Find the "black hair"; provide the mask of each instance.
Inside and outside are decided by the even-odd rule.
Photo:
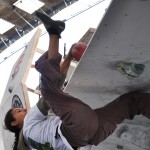
[[[12,121],[15,121],[15,119],[12,114],[12,110],[14,109],[10,109],[6,114],[4,121],[5,123],[6,128],[10,131],[14,133],[15,133],[15,141],[13,146],[13,150],[17,150],[17,149],[19,138],[20,129],[16,126],[13,126],[11,125]]]

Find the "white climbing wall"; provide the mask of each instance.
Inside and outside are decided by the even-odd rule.
[[[100,23],[98,28],[85,53],[81,60],[66,89],[66,92],[74,96],[79,98],[89,105],[93,108],[101,107],[108,103],[120,95],[127,92],[135,90],[150,90],[150,20],[149,16],[150,12],[150,0],[113,0],[108,10],[104,17]],[[93,147],[93,150],[116,150],[120,149],[127,150],[150,150],[150,121],[142,116],[137,116],[134,120],[130,121],[127,120],[118,127],[115,133],[103,142],[97,147]],[[139,64],[135,66],[130,67],[132,63]]]

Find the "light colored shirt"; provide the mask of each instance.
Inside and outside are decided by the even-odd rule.
[[[35,106],[30,109],[26,116],[24,120],[23,133],[25,140],[31,147],[32,148],[38,149],[47,148],[50,150],[73,150],[73,149],[66,139],[62,134],[61,129],[60,131],[61,122],[60,117],[54,115],[44,116],[40,111],[37,106],[36,104]],[[78,150],[91,150],[91,147],[93,146],[88,145],[87,146],[78,148]],[[59,137],[56,138],[56,131],[58,130]]]

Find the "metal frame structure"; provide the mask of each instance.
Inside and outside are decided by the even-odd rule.
[[[13,43],[37,26],[42,23],[37,19],[34,13],[32,14],[30,14],[18,8],[13,5],[17,0],[2,0],[0,3],[0,18],[1,18],[15,25],[15,26],[8,31],[1,35],[0,36],[0,53],[4,51],[9,45]],[[61,10],[79,0],[40,0],[42,3],[46,4],[39,9],[40,11],[44,12],[51,17],[55,14]]]

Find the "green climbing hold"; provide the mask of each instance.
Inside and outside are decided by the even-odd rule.
[[[138,64],[133,62],[129,62],[122,61],[118,62],[117,61],[116,67],[118,71],[122,74],[126,76],[130,79],[136,78],[143,73],[145,66],[144,64]]]
[[[122,145],[118,145],[118,143],[116,147],[119,149],[123,149],[123,146]]]

